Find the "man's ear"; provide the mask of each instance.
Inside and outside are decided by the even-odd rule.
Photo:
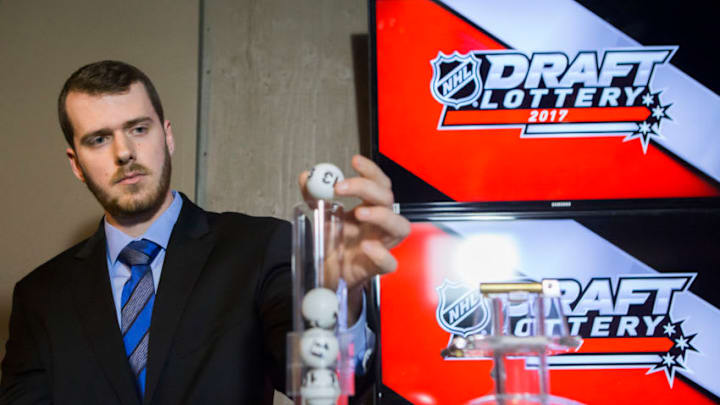
[[[164,129],[166,145],[168,149],[170,155],[173,155],[175,147],[174,138],[170,121],[169,120],[165,120],[163,124],[163,129]]]
[[[66,148],[66,154],[69,160],[71,168],[74,174],[81,182],[85,183],[85,178],[81,168],[78,161],[76,151],[72,148]]]

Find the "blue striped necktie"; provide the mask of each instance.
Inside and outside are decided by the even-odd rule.
[[[144,396],[146,375],[146,366],[148,355],[149,332],[155,293],[152,273],[150,264],[162,248],[153,242],[146,239],[142,239],[128,244],[119,254],[118,260],[128,266],[131,271],[131,277],[124,285],[121,298],[121,328],[126,354],[133,372],[135,376],[140,396]]]

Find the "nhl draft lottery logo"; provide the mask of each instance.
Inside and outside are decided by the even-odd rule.
[[[561,52],[536,52],[528,54],[517,51],[473,51],[464,55],[457,52],[447,55],[440,52],[430,62],[433,72],[430,88],[434,98],[444,106],[437,129],[522,128],[521,138],[568,138],[608,136],[622,137],[624,141],[639,140],[644,154],[651,139],[662,139],[661,124],[670,117],[667,111],[671,104],[661,102],[661,91],[653,87],[653,78],[656,70],[667,64],[676,50],[676,46],[664,47],[646,47],[599,51],[580,51],[575,56]]]
[[[597,277],[583,283],[574,279],[559,279],[561,292],[560,303],[562,312],[566,317],[570,335],[583,337],[583,344],[577,351],[548,357],[549,368],[562,369],[589,369],[645,368],[647,373],[664,372],[670,387],[678,370],[690,371],[686,364],[688,352],[699,352],[692,342],[697,335],[683,326],[684,318],[690,314],[673,314],[673,303],[676,295],[685,293],[696,277],[696,273],[665,273],[659,275],[643,276]],[[454,335],[466,337],[471,334],[490,333],[491,316],[487,304],[483,304],[477,290],[466,285],[445,280],[441,286],[436,288],[440,298],[436,313],[437,320],[441,328],[451,333],[449,343]],[[527,326],[535,316],[534,307],[527,302],[508,306],[507,322],[511,334],[518,336],[526,336],[528,332]],[[560,335],[561,322],[552,313],[560,313],[552,306],[546,306],[546,332]],[[537,366],[537,359],[526,360],[526,366],[531,367]]]
[[[436,311],[436,318],[440,326],[449,333],[465,337],[485,331],[487,334],[487,329],[490,324],[490,310],[487,302],[482,296],[477,289],[472,289],[464,284],[451,281],[446,279],[436,290],[439,296],[439,302]]]

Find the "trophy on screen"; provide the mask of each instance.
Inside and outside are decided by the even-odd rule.
[[[347,397],[354,394],[353,345],[347,330],[347,287],[340,273],[343,263],[343,205],[334,200],[334,185],[343,179],[342,173],[334,164],[322,163],[312,168],[305,186],[311,199],[295,206],[293,217],[293,247],[292,266],[293,288],[293,329],[287,336],[287,392],[297,405],[333,405],[347,402]]]
[[[557,280],[546,279],[541,282],[503,283],[481,283],[479,289],[483,299],[488,301],[491,317],[490,331],[464,337],[456,336],[442,353],[445,358],[489,358],[493,360],[492,377],[495,383],[494,393],[472,400],[467,404],[530,405],[578,405],[579,402],[550,394],[550,387],[547,356],[577,349],[582,341],[570,335],[560,300],[560,288]]]

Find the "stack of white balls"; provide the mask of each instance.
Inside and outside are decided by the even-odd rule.
[[[339,346],[334,331],[337,321],[339,304],[336,294],[331,290],[324,288],[316,288],[309,291],[305,296],[302,303],[302,314],[310,327],[303,333],[300,343],[300,355],[306,366],[310,367],[303,379],[301,390],[301,396],[307,405],[334,405],[340,393],[338,379],[334,370],[332,369],[339,352]]]
[[[332,290],[324,288],[314,288],[305,295],[302,304],[302,314],[310,328],[303,333],[300,343],[300,355],[306,366],[310,368],[304,376],[301,391],[301,395],[305,404],[310,405],[335,405],[340,393],[340,389],[338,379],[333,367],[339,353],[339,344],[334,332],[338,317],[339,303],[337,296]],[[344,179],[341,170],[331,163],[320,163],[313,167],[307,179],[306,187],[309,194],[314,198],[320,200],[332,200],[334,196],[334,187],[336,183]]]

